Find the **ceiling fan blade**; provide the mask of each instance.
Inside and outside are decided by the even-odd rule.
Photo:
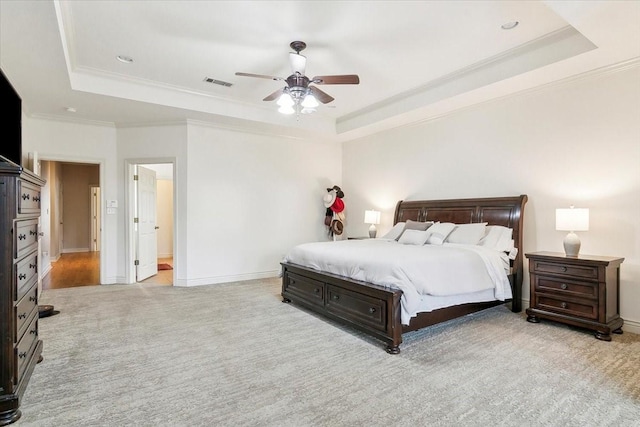
[[[312,78],[311,82],[317,84],[359,84],[359,76],[354,74],[350,75],[340,75],[318,76]]]
[[[323,91],[316,87],[310,86],[309,88],[311,92],[317,100],[324,104],[331,103],[334,99],[334,98]]]
[[[303,75],[305,74],[306,62],[306,57],[302,55],[295,53],[290,53],[289,56],[290,63],[293,75],[297,72]]]
[[[237,72],[234,74],[238,76],[253,77],[260,78],[278,81],[280,80],[284,80],[283,78],[279,77],[264,75],[248,73]]]
[[[262,100],[264,101],[272,101],[276,99],[284,92],[284,88],[282,88],[278,90],[269,95]]]

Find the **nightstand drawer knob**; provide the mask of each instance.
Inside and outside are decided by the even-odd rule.
[[[566,290],[568,288],[567,284],[563,283],[562,285],[561,283],[561,289]]]
[[[561,304],[561,308],[565,309],[567,308],[567,304],[566,302],[562,302]]]

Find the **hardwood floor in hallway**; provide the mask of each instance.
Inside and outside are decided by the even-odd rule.
[[[100,252],[81,252],[77,253],[68,253],[62,254],[58,260],[52,263],[52,270],[43,278],[42,289],[56,289],[83,286],[91,286],[100,285]],[[173,285],[173,270],[160,270],[157,274],[141,282],[146,284],[169,285]],[[168,264],[173,267],[173,258],[159,258],[158,263]]]

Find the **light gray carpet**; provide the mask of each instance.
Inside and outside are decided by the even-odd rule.
[[[187,288],[146,285],[112,285],[43,291],[41,304],[53,304],[60,314],[39,320],[45,360],[37,365],[23,400],[21,426],[512,426],[639,426],[640,414],[640,336],[628,333],[614,336],[611,343],[596,340],[591,333],[552,323],[531,324],[502,306],[406,335],[400,355],[387,355],[382,343],[322,319],[298,307],[281,302],[279,278]]]

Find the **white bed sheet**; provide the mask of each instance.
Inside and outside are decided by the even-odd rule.
[[[285,256],[284,261],[358,280],[399,289],[403,291],[401,299],[401,322],[406,325],[418,312],[427,311],[463,303],[496,300],[504,301],[512,296],[507,274],[508,262],[506,254],[479,246],[458,244],[430,245],[407,245],[385,239],[364,239],[309,243],[296,246]]]

